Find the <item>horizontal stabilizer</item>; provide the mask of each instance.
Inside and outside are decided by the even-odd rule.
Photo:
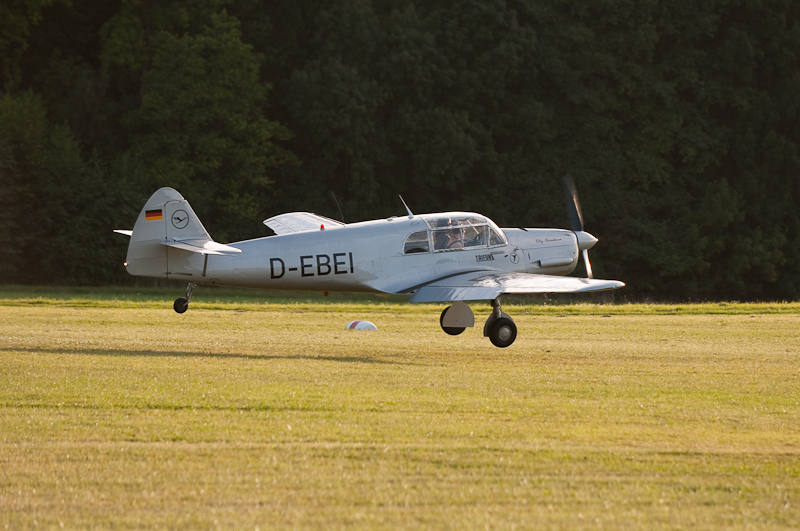
[[[241,253],[241,249],[215,242],[211,240],[197,239],[176,240],[174,239],[161,242],[164,245],[196,253],[211,255],[231,255]]]
[[[131,230],[122,230],[116,229],[118,230],[114,230],[113,232],[125,235],[131,237],[133,233],[133,231]]]
[[[313,230],[320,230],[321,226],[328,228],[345,226],[344,223],[322,216],[308,212],[294,212],[280,215],[267,219],[263,223],[278,235],[310,231]]]
[[[482,271],[479,272],[459,274],[435,281],[412,290],[416,293],[411,297],[410,302],[436,302],[462,300],[491,300],[503,294],[550,293],[575,293],[613,290],[624,286],[623,282],[611,280],[598,280],[582,278],[521,273],[506,273]]]

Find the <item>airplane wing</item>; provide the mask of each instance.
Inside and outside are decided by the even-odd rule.
[[[236,248],[209,240],[201,239],[192,239],[176,240],[175,239],[160,242],[167,246],[201,254],[224,255],[231,255],[241,253],[241,249]]]
[[[502,294],[555,293],[575,293],[611,290],[623,287],[624,283],[619,281],[520,273],[508,273],[485,271],[463,273],[440,279],[416,288],[409,288],[405,293],[415,292],[408,302],[437,302],[463,300],[491,300]]]
[[[327,228],[340,226],[344,226],[344,223],[308,212],[293,212],[272,217],[262,222],[278,235],[316,230],[319,230],[322,224]]]

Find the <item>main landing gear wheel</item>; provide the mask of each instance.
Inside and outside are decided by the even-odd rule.
[[[502,348],[509,346],[515,341],[517,334],[517,329],[514,321],[506,317],[502,317],[495,320],[491,325],[491,329],[489,332],[489,337],[492,343],[496,346]]]
[[[484,326],[484,336],[489,337],[492,343],[496,346],[502,348],[508,347],[515,341],[517,334],[517,329],[515,324],[511,317],[503,312],[499,297],[491,301],[492,308],[492,312],[489,316]]]
[[[185,313],[188,309],[192,294],[193,289],[196,287],[196,283],[189,283],[186,290],[186,298],[179,298],[175,300],[173,305],[174,311],[180,314]]]
[[[449,306],[443,310],[440,316],[440,325],[443,330],[448,334],[453,336],[461,334],[465,329],[465,327],[447,327],[443,325],[444,316],[450,308]]]

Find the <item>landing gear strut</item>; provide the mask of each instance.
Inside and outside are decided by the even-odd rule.
[[[174,301],[173,309],[178,313],[181,314],[187,311],[192,294],[193,290],[196,286],[196,283],[190,282],[187,287],[186,292],[186,298],[179,298]]]
[[[492,311],[484,326],[484,336],[488,336],[493,344],[498,347],[503,348],[509,346],[515,341],[517,333],[516,325],[509,315],[502,312],[500,296],[491,301]]]

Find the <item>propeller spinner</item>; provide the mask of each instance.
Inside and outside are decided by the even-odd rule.
[[[599,240],[590,234],[584,231],[584,222],[582,213],[574,180],[571,174],[566,174],[562,180],[565,197],[565,201],[570,220],[570,228],[576,234],[578,241],[578,247],[582,254],[585,265],[588,278],[593,278],[592,270],[588,255],[588,250]]]

